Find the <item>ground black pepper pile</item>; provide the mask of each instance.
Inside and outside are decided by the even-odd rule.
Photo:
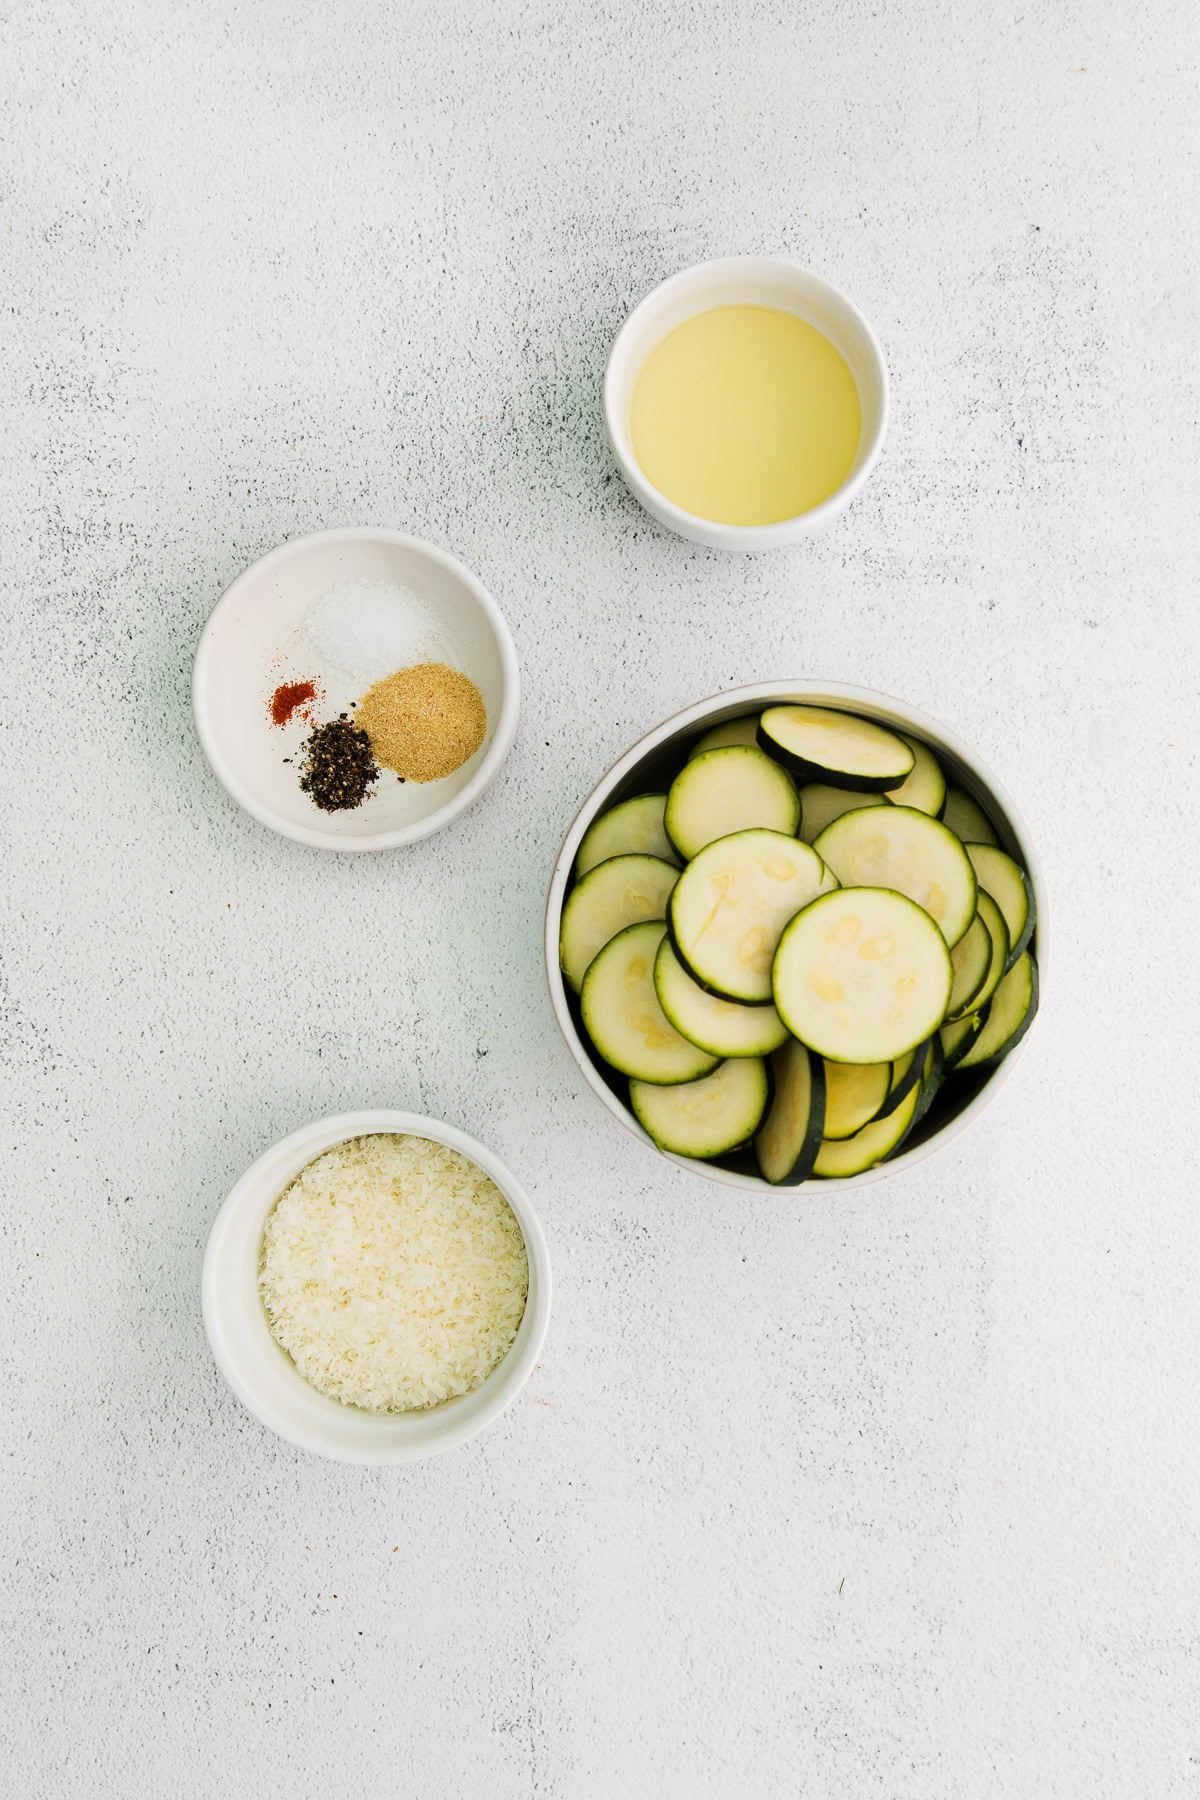
[[[358,728],[344,714],[316,728],[303,745],[304,760],[299,786],[322,811],[331,812],[355,808],[363,802],[380,773],[366,731]]]

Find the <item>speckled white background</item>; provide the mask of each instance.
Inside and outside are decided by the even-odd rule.
[[[1174,1796],[1200,1792],[1197,794],[1200,150],[1195,124],[1200,18],[1189,0],[1009,8],[944,0],[260,4],[21,0],[3,9],[3,829],[3,1639],[7,1791],[19,1799],[230,1796],[909,1797]],[[1014,792],[1042,848],[1056,919],[1044,1012],[1020,1069],[987,1118],[930,1165],[852,1197],[750,1200],[677,1173],[626,1137],[585,1090],[552,1026],[539,959],[542,894],[562,832],[595,777],[643,728],[722,685],[792,672],[874,684],[909,698],[973,741]],[[486,1138],[524,1176],[553,1243],[558,1293],[543,1363],[520,1401],[484,1439],[437,1463],[390,1472],[326,1466],[269,1437],[228,1394],[209,1358],[197,1306],[202,1244],[221,1197],[263,1147],[317,1114],[378,1103],[431,1110]],[[207,610],[244,563],[291,534],[362,520],[427,534],[477,569],[512,621],[526,678],[524,722],[504,775],[476,811],[408,854],[337,859],[278,840],[236,811],[204,766],[188,711],[189,660]],[[894,424],[880,469],[854,510],[811,546],[750,561],[693,549],[649,523],[616,480],[597,415],[605,349],[629,305],[659,278],[704,255],[787,252],[848,288],[876,324],[893,372]]]

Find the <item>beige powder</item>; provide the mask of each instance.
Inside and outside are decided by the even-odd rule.
[[[487,723],[486,707],[475,684],[464,674],[443,663],[423,663],[396,672],[373,685],[355,708],[355,723],[367,732],[376,760],[405,779],[419,783],[440,779],[456,771],[483,743]]]

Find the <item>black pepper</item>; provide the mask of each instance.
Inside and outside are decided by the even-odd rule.
[[[331,812],[356,808],[366,799],[380,772],[366,732],[358,728],[343,715],[319,726],[312,732],[302,747],[304,759],[299,786],[322,811]]]

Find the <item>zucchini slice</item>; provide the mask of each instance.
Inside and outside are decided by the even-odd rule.
[[[630,924],[664,918],[668,899],[680,872],[665,860],[648,855],[630,854],[608,859],[585,874],[568,896],[563,908],[560,930],[560,963],[567,982],[578,992],[590,962],[611,938]]]
[[[795,786],[787,772],[763,751],[750,746],[731,746],[712,750],[690,760],[671,785],[666,801],[665,826],[670,839],[686,862],[713,841],[747,829],[762,828],[793,836],[800,822],[800,805]]]
[[[875,1116],[881,1118],[888,1116],[906,1099],[911,1089],[921,1081],[926,1064],[928,1040],[892,1062],[889,1091]]]
[[[943,822],[964,842],[974,842],[998,846],[998,838],[986,814],[973,798],[963,790],[955,787],[948,787],[942,817]]]
[[[862,887],[842,889],[818,898],[785,927],[772,967],[775,1006],[793,1036],[831,1061],[859,1063],[893,1061],[925,1041],[943,1020],[952,980],[951,958],[940,930],[926,912],[907,897],[894,891]]]
[[[967,1011],[980,1012],[992,996],[1002,977],[1007,963],[1009,943],[1008,932],[1003,916],[991,895],[981,887],[977,890],[977,918],[983,925],[990,939],[989,962],[983,981],[967,1003],[957,1007],[953,1004],[954,994],[948,1011],[948,1021],[964,1016]],[[952,962],[965,938],[952,954]]]
[[[931,1038],[921,1079],[919,1096],[909,1133],[915,1130],[930,1108],[940,1089],[943,1078],[943,1058],[939,1033]]]
[[[1007,974],[1030,943],[1036,922],[1032,887],[1025,872],[1016,861],[996,846],[967,843],[966,852],[974,867],[979,885],[992,896],[1004,918],[1010,941],[1005,967]]]
[[[741,1058],[724,1061],[711,1073],[692,1082],[667,1086],[651,1085],[636,1079],[630,1082],[630,1102],[633,1113],[658,1148],[669,1153],[702,1159],[720,1156],[750,1139],[760,1124],[769,1096],[765,1061],[758,1058]]]
[[[829,786],[822,783],[809,783],[800,789],[801,823],[797,834],[805,841],[811,844],[827,825],[849,811],[861,808],[889,804],[884,794],[870,794]]]
[[[753,1006],[727,1000],[701,989],[680,962],[668,938],[664,937],[655,960],[654,981],[660,1007],[677,1031],[701,1049],[719,1057],[767,1056],[786,1042],[788,1033],[772,1004]]]
[[[834,1179],[859,1174],[872,1167],[897,1149],[912,1127],[921,1088],[917,1085],[911,1088],[905,1100],[887,1117],[870,1122],[848,1139],[838,1140],[822,1139],[814,1167],[814,1175]]]
[[[689,760],[710,750],[735,745],[753,746],[757,744],[758,714],[753,714],[726,721],[715,727],[701,737],[689,752]]]
[[[1037,965],[1032,955],[1026,950],[997,987],[980,1031],[957,1065],[961,1069],[994,1066],[1010,1053],[1025,1035],[1037,1011],[1038,1001]]]
[[[581,1009],[584,1026],[600,1055],[619,1072],[646,1082],[660,1084],[688,1082],[710,1072],[720,1059],[695,1046],[678,1032],[660,1008],[654,984],[655,957],[667,930],[664,923],[653,921],[627,926],[606,944],[589,965],[581,987]]]
[[[954,975],[947,1015],[954,1017],[966,1011],[983,985],[992,963],[993,945],[988,929],[978,910],[966,932],[952,951],[951,959]]]
[[[826,1066],[792,1038],[772,1056],[773,1093],[769,1111],[753,1143],[760,1174],[773,1185],[797,1185],[810,1178],[821,1142],[826,1102]]]
[[[815,706],[798,704],[769,707],[760,717],[757,742],[805,782],[816,782],[879,793],[900,786],[914,768],[914,752],[895,734],[878,725],[849,714]]]
[[[585,834],[577,853],[576,872],[577,879],[605,860],[624,854],[650,854],[673,864],[679,864],[679,858],[666,833],[663,821],[666,802],[666,794],[647,794],[634,797],[622,802],[594,821]]]
[[[923,742],[903,732],[895,733],[913,751],[914,763],[911,772],[902,784],[889,792],[889,799],[896,804],[911,807],[934,817],[939,817],[946,800],[947,787],[944,774],[935,757]]]
[[[942,1052],[942,1066],[944,1076],[956,1068],[967,1053],[981,1030],[986,1013],[986,1007],[982,1012],[970,1013],[943,1026],[938,1035]]]
[[[738,832],[708,845],[687,865],[671,897],[668,920],[675,952],[696,981],[720,996],[753,1004],[772,1001],[772,962],[783,927],[833,879],[814,850],[794,837],[763,829]]]
[[[832,1140],[848,1138],[877,1115],[888,1096],[893,1067],[892,1063],[860,1064],[824,1062],[826,1092],[823,1137]]]
[[[970,857],[957,837],[937,820],[914,808],[891,805],[886,808],[860,809],[846,813],[822,832],[813,847],[845,887],[888,888],[906,896],[927,912],[940,928],[951,949],[965,934],[976,911],[976,879]]]

